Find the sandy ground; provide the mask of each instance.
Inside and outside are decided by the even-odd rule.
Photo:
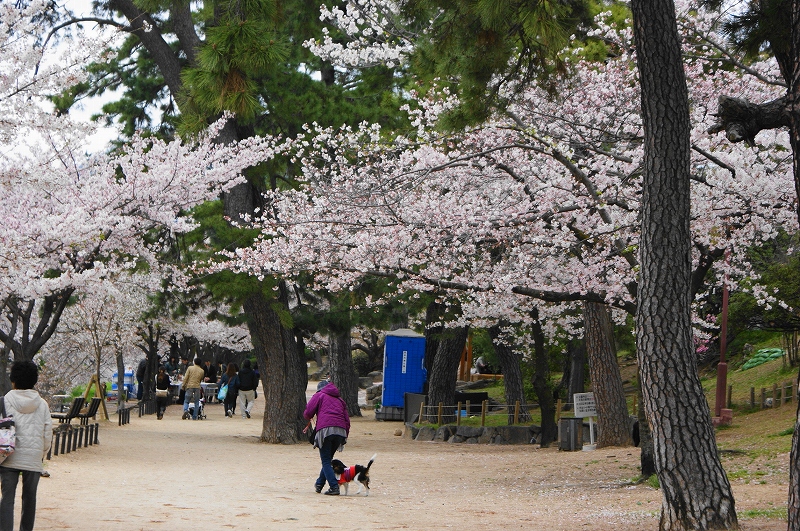
[[[371,412],[354,420],[345,452],[336,455],[348,464],[364,463],[376,452],[370,496],[327,496],[316,494],[312,486],[320,468],[318,452],[306,444],[287,446],[261,444],[258,440],[264,403],[260,393],[253,419],[225,418],[221,404],[206,405],[207,421],[181,421],[181,406],[171,406],[161,422],[155,416],[133,417],[127,426],[101,421],[100,444],[55,457],[45,465],[51,476],[40,481],[36,529],[172,530],[194,530],[413,529],[424,530],[436,528],[476,529],[609,530],[656,530],[661,503],[661,492],[629,481],[638,474],[638,448],[616,448],[584,452],[563,452],[531,446],[466,445],[416,442],[395,434],[402,422],[377,422]],[[757,482],[733,481],[738,512],[787,506],[786,456],[780,457],[782,464]],[[778,519],[739,517],[744,531],[784,529],[786,524]]]

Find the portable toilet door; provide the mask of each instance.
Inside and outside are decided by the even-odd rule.
[[[427,372],[424,365],[425,343],[425,337],[409,329],[400,329],[387,333],[384,351],[383,386],[381,404],[383,408],[389,407],[404,408],[404,393],[422,393],[427,377]]]

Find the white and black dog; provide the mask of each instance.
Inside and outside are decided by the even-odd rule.
[[[375,459],[377,454],[373,454],[366,466],[356,464],[347,468],[342,461],[335,459],[331,461],[331,465],[337,478],[339,485],[343,485],[345,490],[344,494],[347,495],[349,483],[352,482],[358,483],[359,487],[355,494],[357,495],[365,488],[365,496],[369,496],[369,470]]]

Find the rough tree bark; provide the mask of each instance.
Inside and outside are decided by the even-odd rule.
[[[598,435],[597,444],[599,448],[610,446],[631,446],[633,442],[630,430],[630,420],[612,333],[613,327],[607,306],[587,301],[584,305],[584,323],[586,338],[586,346],[589,362],[590,376],[597,409]]]
[[[351,417],[356,416],[362,416],[358,402],[358,378],[352,362],[352,353],[350,329],[338,332],[331,332],[329,338],[329,368],[332,382],[337,386],[343,399],[347,405],[348,413]]]
[[[268,443],[289,444],[305,441],[301,430],[306,426],[302,415],[306,402],[305,392],[308,380],[305,361],[299,356],[294,331],[284,325],[281,317],[288,318],[288,298],[286,284],[280,282],[277,300],[267,298],[260,293],[254,293],[247,298],[243,307],[248,317],[248,324],[259,368],[266,406],[262,426],[261,440]]]
[[[436,354],[428,380],[429,382],[427,396],[428,412],[428,420],[433,422],[436,418],[435,406],[441,403],[445,406],[443,422],[448,423],[455,422],[455,394],[458,368],[460,360],[468,335],[469,327],[460,327],[455,329],[447,329],[440,334]]]
[[[521,367],[521,359],[507,343],[502,339],[501,325],[497,324],[488,329],[494,350],[503,368],[505,397],[506,404],[513,406],[519,400],[520,406],[519,421],[530,421],[530,415],[526,404]],[[509,425],[513,423],[514,411],[509,407],[508,420]]]
[[[690,188],[690,161],[688,96],[673,2],[661,0],[631,0],[640,79],[644,133],[644,158],[641,239],[640,243],[641,279],[638,287],[637,348],[644,407],[653,433],[654,455],[663,497],[660,530],[732,529],[738,526],[730,484],[720,462],[709,410],[697,372],[692,341],[691,319]]]

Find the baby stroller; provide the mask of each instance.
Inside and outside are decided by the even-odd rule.
[[[204,410],[205,398],[201,397],[199,401],[199,410],[197,416],[198,419],[206,419],[205,408]],[[188,413],[188,418],[194,418],[194,402],[189,401],[187,413]]]

